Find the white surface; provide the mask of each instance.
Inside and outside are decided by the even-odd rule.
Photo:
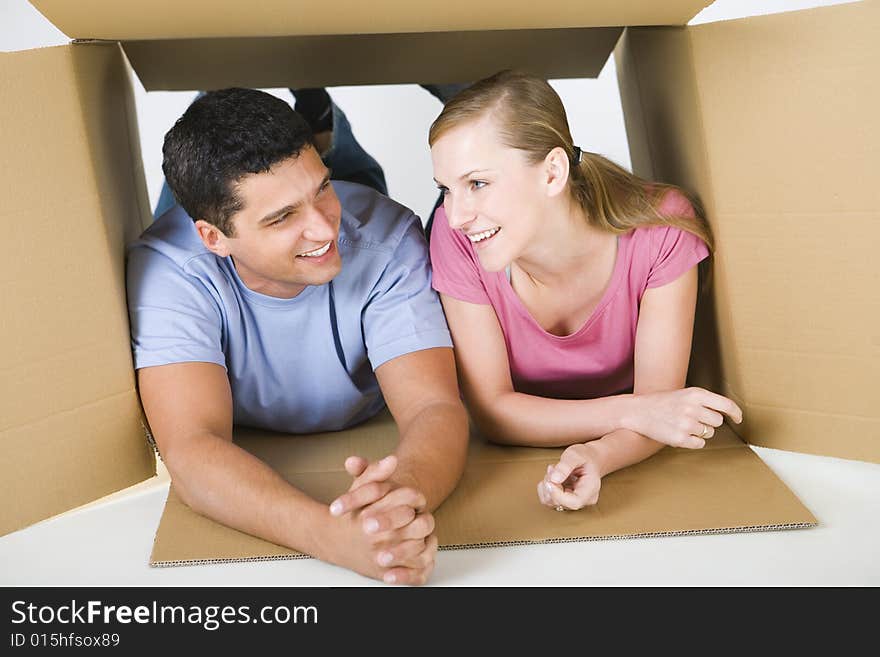
[[[805,530],[508,547],[440,552],[432,584],[442,585],[880,585],[880,465],[863,463],[756,448],[757,452],[819,519],[819,527]],[[0,585],[283,585],[306,586],[371,585],[372,581],[315,559],[153,569],[147,563],[168,487],[165,476],[0,539]],[[415,85],[333,88],[330,93],[349,116],[358,138],[385,168],[391,195],[425,217],[435,198],[426,141],[427,126],[439,110],[439,103]],[[567,107],[574,137],[582,148],[605,154],[626,167],[630,166],[612,60],[597,80],[553,81]],[[151,200],[155,203],[161,183],[161,137],[192,99],[193,93],[147,93],[136,88],[144,163]],[[0,51],[64,44],[69,41],[24,0],[0,0]],[[830,4],[838,1],[781,0],[771,1],[720,0],[693,19],[695,23]]]

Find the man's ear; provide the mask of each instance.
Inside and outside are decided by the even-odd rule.
[[[203,243],[208,250],[220,257],[225,257],[230,254],[230,250],[228,242],[228,237],[216,226],[204,220],[199,219],[195,221],[195,226]]]
[[[565,150],[561,147],[555,147],[546,155],[543,165],[543,170],[545,190],[549,197],[554,197],[563,192],[566,188],[568,181],[570,169],[570,162]]]

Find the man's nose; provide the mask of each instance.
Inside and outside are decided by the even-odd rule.
[[[303,237],[310,241],[319,242],[325,242],[334,239],[336,235],[336,223],[332,216],[316,207],[312,207],[309,211],[308,222],[303,232]]]

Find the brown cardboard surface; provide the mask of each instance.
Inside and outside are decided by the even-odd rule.
[[[0,533],[6,533],[147,478],[155,473],[155,461],[144,439],[131,364],[124,286],[123,245],[139,233],[143,220],[138,201],[146,198],[141,175],[131,164],[131,153],[138,157],[137,134],[130,123],[133,100],[121,50],[116,43],[87,49],[68,46],[0,55],[0,73],[4,99],[0,107],[0,138],[2,163],[0,225],[5,247],[0,267],[0,294],[4,309],[0,322],[0,486],[4,503]]]
[[[141,422],[140,403],[135,390],[129,390],[114,396],[44,418],[0,433],[0,470],[3,479],[0,487],[3,503],[0,519],[0,535],[4,535],[136,484],[155,474],[155,461],[151,450],[147,449]]]
[[[465,474],[455,491],[436,513],[437,535],[442,549],[548,542],[591,540],[678,534],[754,531],[813,526],[817,521],[761,460],[726,427],[722,427],[707,449],[696,451],[667,449],[647,461],[604,478],[599,504],[576,513],[561,514],[539,504],[535,490],[549,463],[555,462],[562,450],[497,446],[473,435]],[[251,430],[236,431],[236,442],[274,467],[291,483],[327,504],[346,489],[351,480],[341,467],[346,456],[356,453],[375,460],[391,451],[397,440],[397,430],[388,412],[349,431],[294,437]],[[300,558],[302,554],[226,527],[195,513],[180,500],[171,487],[150,560],[153,566],[189,565],[206,562]]]
[[[366,3],[361,0],[338,0],[330,7],[318,3],[286,0],[262,0],[256,3],[237,0],[129,0],[122,2],[115,0],[31,0],[32,4],[63,32],[73,38],[96,38],[113,40],[342,34],[363,34],[471,30],[638,25],[684,25],[712,0],[666,0],[662,2],[645,2],[641,0],[585,0],[545,3],[511,2],[507,0],[487,0],[477,3],[467,0],[446,0],[442,3],[413,2],[409,0],[376,0]]]
[[[189,39],[150,41],[125,41],[124,49],[146,90],[216,89],[231,86],[245,86],[263,88],[324,86],[387,83],[451,83],[482,78],[504,68],[520,68],[549,78],[597,77],[621,33],[621,27],[530,30],[505,30],[404,34],[375,34],[320,36]]]
[[[699,320],[698,349],[719,349],[707,359],[720,365],[693,378],[735,398],[744,408],[745,422],[739,431],[749,442],[770,447],[880,462],[880,407],[876,382],[880,376],[880,278],[874,252],[880,240],[880,187],[877,183],[877,163],[880,152],[880,89],[873,83],[880,60],[876,39],[880,3],[867,2],[683,28],[643,28],[629,32],[618,48],[624,105],[636,171],[698,191],[719,245],[714,264],[714,297]]]

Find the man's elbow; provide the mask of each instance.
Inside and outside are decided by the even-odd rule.
[[[170,476],[175,493],[184,503],[195,511],[204,514],[202,498],[198,493],[201,489],[195,481],[201,460],[188,445],[180,445],[172,446],[166,445],[159,448],[159,454]]]
[[[448,446],[449,451],[455,455],[453,460],[460,475],[464,468],[470,434],[470,424],[467,411],[461,400],[457,399],[443,401],[437,406],[438,416],[443,418],[441,434],[444,438],[443,442]]]
[[[468,415],[463,403],[459,398],[442,397],[425,401],[405,414],[401,428],[404,432],[410,427],[422,423],[442,423],[443,428],[466,440],[468,423]]]
[[[160,456],[170,476],[172,486],[176,495],[186,504],[197,511],[198,501],[190,493],[191,487],[189,482],[191,469],[187,465],[184,458],[181,458],[178,452],[172,450],[160,451]]]

